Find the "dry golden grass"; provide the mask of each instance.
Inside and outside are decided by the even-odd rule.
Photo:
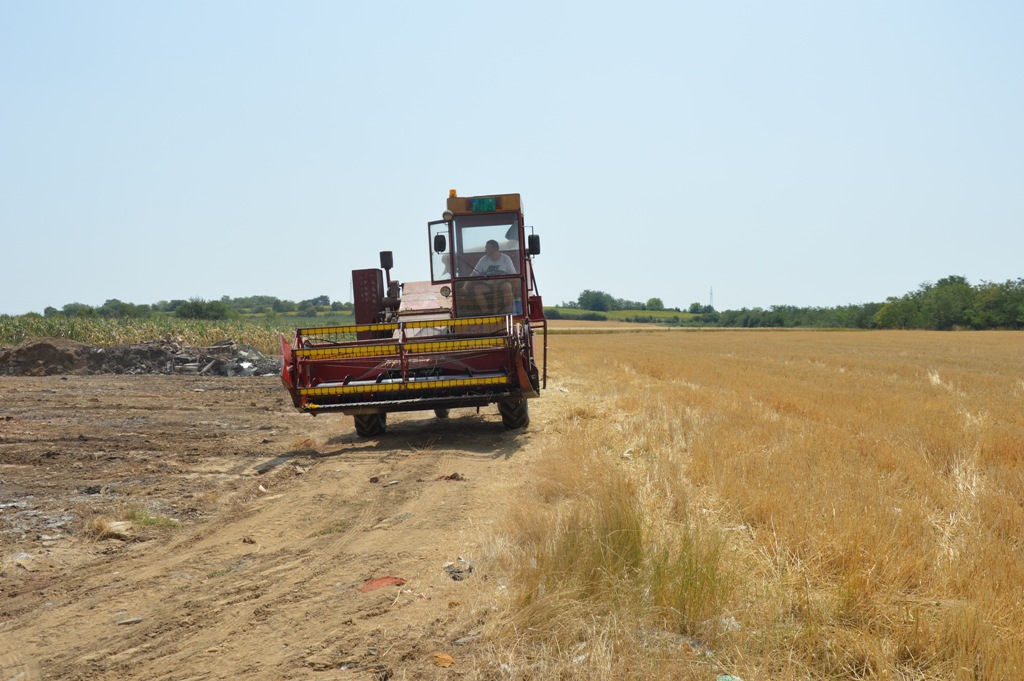
[[[556,411],[554,444],[544,455],[539,485],[527,490],[495,546],[498,562],[510,575],[509,613],[490,634],[495,655],[516,678],[710,678],[728,672],[749,679],[1024,679],[1024,336],[1008,332],[704,332],[552,336],[552,388],[545,407]]]

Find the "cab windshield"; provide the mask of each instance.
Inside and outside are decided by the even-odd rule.
[[[519,276],[521,264],[518,215],[513,213],[460,216],[454,219],[453,241],[445,251],[433,254],[432,272],[435,280],[451,277],[458,279],[485,276]],[[488,251],[488,243],[493,244]]]
[[[454,272],[456,278],[510,274],[518,274],[519,263],[518,216],[514,214],[491,214],[463,216],[455,219],[455,251],[457,263]],[[512,264],[512,272],[507,271],[507,263],[502,269],[498,269],[492,264],[507,259]],[[497,253],[492,249],[488,254],[487,247],[488,242],[497,243]]]

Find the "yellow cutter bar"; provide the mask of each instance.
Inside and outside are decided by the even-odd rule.
[[[347,347],[332,347],[294,350],[295,355],[301,358],[315,360],[335,359],[359,357],[399,356],[399,345],[395,343]]]
[[[396,357],[400,355],[398,343],[381,344],[345,347],[334,347],[303,349],[294,351],[297,357],[312,360],[322,360],[367,357]],[[410,353],[447,352],[488,348],[508,347],[508,338],[502,337],[442,341],[421,341],[406,343],[405,348]]]
[[[412,322],[403,322],[402,327],[407,328],[451,327],[475,326],[483,324],[501,323],[506,320],[506,316],[491,316],[487,317],[458,318],[437,320],[427,320]]]
[[[502,316],[491,316],[487,317],[475,317],[469,318],[426,320],[411,322],[351,325],[332,327],[323,327],[299,329],[298,334],[306,336],[313,335],[339,334],[367,332],[393,331],[400,328],[459,327],[498,323],[504,322],[508,317]]]
[[[422,353],[454,351],[472,349],[508,347],[508,340],[505,336],[492,338],[463,339],[459,340],[411,342],[405,345],[407,351],[411,353]]]
[[[427,380],[398,383],[357,385],[347,385],[327,387],[300,388],[300,394],[311,397],[320,396],[368,393],[399,392],[411,390],[439,389],[493,385],[501,385],[509,383],[509,377],[503,376],[494,376],[490,377]]]
[[[374,331],[395,331],[400,325],[396,323],[383,323],[379,324],[372,324],[350,325],[334,327],[322,327],[302,329],[297,330],[299,335],[318,335],[329,334],[352,333]]]

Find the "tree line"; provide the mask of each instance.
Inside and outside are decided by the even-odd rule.
[[[587,289],[579,294],[577,300],[564,302],[559,306],[564,308],[598,311],[641,310],[662,311],[666,309],[661,298],[655,297],[650,298],[645,302],[633,301],[615,297],[608,293],[596,290]],[[680,310],[675,307],[676,312]]]
[[[44,309],[43,315],[47,317],[60,316],[87,318],[143,318],[155,315],[172,315],[180,318],[218,320],[227,319],[245,314],[298,313],[312,318],[322,311],[347,312],[352,310],[352,302],[333,302],[325,295],[297,302],[264,295],[244,297],[223,296],[218,300],[205,300],[201,298],[179,299],[148,304],[135,304],[115,299],[107,300],[102,306],[92,306],[76,302],[67,304],[60,309],[50,306]]]
[[[973,286],[964,276],[952,275],[933,283],[925,281],[917,290],[898,297],[888,297],[886,301],[831,307],[802,307],[790,305],[778,305],[762,308],[717,311],[711,306],[693,302],[686,311],[692,316],[685,318],[659,318],[637,315],[625,321],[659,322],[683,326],[713,326],[743,328],[829,328],[950,330],[955,329],[1024,329],[1024,279],[1008,280],[1002,283],[984,282]],[[587,289],[574,301],[562,303],[561,307],[584,311],[572,314],[574,318],[602,320],[608,318],[601,313],[616,310],[665,310],[659,299],[653,298],[645,304],[618,298],[604,292]],[[655,301],[657,307],[651,307],[650,302]]]
[[[1024,329],[1024,279],[1008,280],[1002,283],[984,282],[972,286],[966,278],[954,275],[946,277],[935,283],[924,283],[917,290],[898,297],[890,297],[875,316],[875,323],[880,328],[921,329],[949,330],[959,328],[988,329]]]

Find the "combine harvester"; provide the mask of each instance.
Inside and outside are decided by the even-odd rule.
[[[533,257],[540,253],[540,236],[526,233],[519,193],[460,198],[452,189],[441,221],[428,222],[431,281],[400,283],[391,279],[392,252],[380,252],[380,269],[353,270],[355,325],[298,329],[292,342],[281,335],[283,357],[282,380],[298,410],[314,414],[334,411],[353,416],[357,433],[365,438],[384,434],[388,412],[432,410],[438,418],[448,418],[450,408],[487,406],[496,403],[506,430],[524,428],[529,424],[528,399],[536,397],[546,384],[547,346],[546,321],[533,270]],[[542,367],[539,371],[534,332],[544,331]]]

